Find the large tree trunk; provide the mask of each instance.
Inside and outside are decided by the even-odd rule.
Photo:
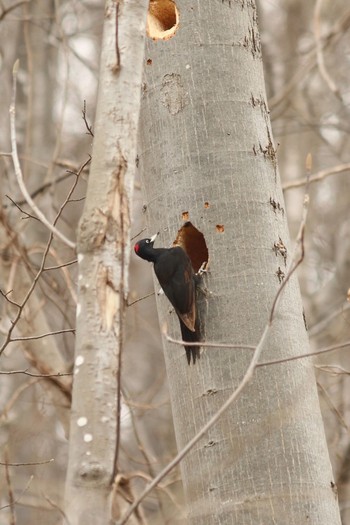
[[[287,227],[266,102],[256,10],[254,1],[193,3],[186,0],[178,0],[180,23],[175,36],[171,40],[149,42],[146,57],[147,61],[141,123],[140,166],[143,174],[145,205],[150,233],[161,231],[157,246],[168,246],[174,239],[183,218],[189,219],[204,235],[209,249],[210,267],[205,324],[206,341],[257,344],[267,322],[273,299],[280,285],[279,281],[291,259]],[[182,463],[183,482],[187,498],[189,519],[192,524],[267,523],[284,524],[338,524],[339,516],[311,361],[304,360],[259,369],[239,399],[188,455]],[[166,342],[164,346],[178,448],[182,448],[220,407],[239,383],[250,361],[249,351],[214,348],[205,349],[198,364],[188,367],[182,347]],[[303,320],[299,289],[296,279],[292,277],[286,288],[262,355],[263,360],[282,358],[307,352],[309,347]],[[157,301],[161,324],[166,321],[170,334],[180,337],[176,315],[169,315],[169,303],[163,295]],[[274,248],[281,240],[288,249],[287,260]]]
[[[70,436],[69,459],[66,488],[66,512],[71,525],[86,525],[107,524],[118,517],[120,509],[117,486],[113,492],[112,486],[117,472],[117,461],[119,449],[121,399],[120,394],[120,372],[125,302],[127,291],[130,218],[135,166],[137,127],[139,113],[147,6],[147,1],[129,0],[120,4],[110,0],[106,4],[97,111],[95,123],[92,163],[85,206],[78,233],[79,286],[75,369]]]

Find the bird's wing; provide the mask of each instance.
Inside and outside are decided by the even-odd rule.
[[[194,332],[195,330],[196,309],[195,306],[195,288],[194,284],[192,268],[185,270],[184,274],[185,282],[184,291],[185,299],[184,303],[185,307],[185,311],[179,311],[179,309],[175,308],[176,312],[188,329]]]
[[[160,284],[165,294],[175,309],[176,313],[182,320],[189,330],[195,332],[195,320],[196,316],[195,301],[195,286],[191,261],[181,247],[176,247],[164,253],[164,258],[155,265],[155,271]]]

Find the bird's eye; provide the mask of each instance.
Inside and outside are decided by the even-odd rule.
[[[146,239],[146,241],[145,241],[147,244],[150,243],[150,239]]]

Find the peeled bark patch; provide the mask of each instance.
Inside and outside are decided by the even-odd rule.
[[[187,97],[181,80],[181,76],[178,74],[172,73],[174,74],[168,74],[163,77],[161,91],[161,100],[163,104],[168,110],[170,114],[174,115],[180,112],[187,104]]]

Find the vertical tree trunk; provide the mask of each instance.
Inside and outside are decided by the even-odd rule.
[[[206,340],[230,343],[257,344],[266,325],[273,300],[290,260],[290,245],[266,101],[255,4],[252,0],[199,2],[179,0],[177,4],[180,15],[179,27],[173,39],[148,43],[141,123],[140,165],[143,175],[145,202],[150,233],[161,231],[157,246],[167,246],[174,240],[185,216],[204,234],[209,249],[210,267],[205,324]],[[187,498],[189,519],[192,524],[268,523],[298,525],[305,523],[319,525],[340,523],[311,361],[303,360],[258,369],[252,382],[234,405],[195,447],[182,463],[183,482]],[[182,448],[218,409],[238,385],[250,360],[249,350],[205,349],[198,364],[188,367],[182,346],[164,343],[178,448]],[[304,327],[299,289],[296,279],[292,278],[284,292],[276,318],[263,351],[262,360],[284,358],[308,351],[308,339]],[[169,303],[162,295],[158,301],[160,322],[166,321],[170,334],[180,337],[176,315],[169,315]],[[276,247],[281,241],[287,249],[287,259]]]
[[[71,525],[82,524],[86,525],[109,524],[112,516],[117,517],[118,502],[109,500],[118,452],[118,413],[120,409],[119,388],[123,319],[127,289],[129,250],[130,210],[134,179],[137,127],[139,112],[147,1],[127,0],[121,3],[109,0],[106,3],[97,111],[94,132],[93,155],[87,196],[78,234],[79,290],[77,317],[77,337],[70,438],[69,461],[66,488],[66,512]]]

